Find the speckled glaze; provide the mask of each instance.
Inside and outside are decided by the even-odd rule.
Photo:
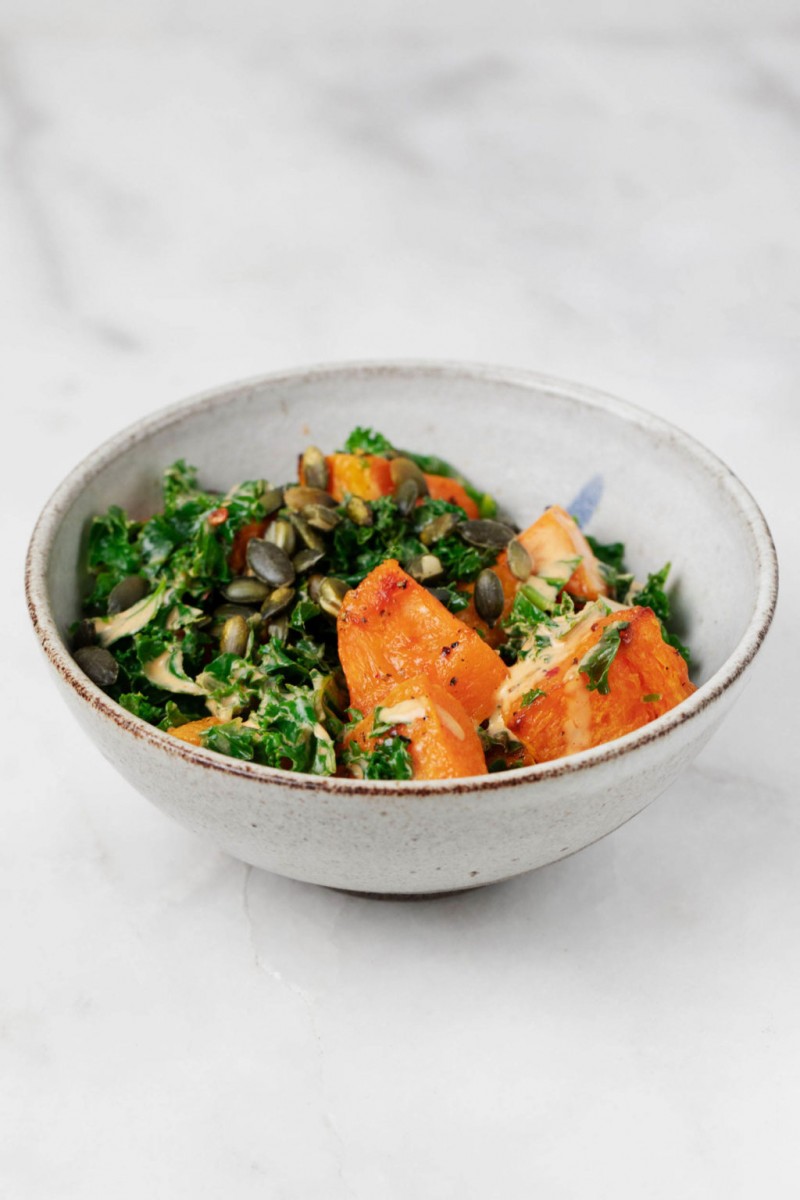
[[[350,890],[384,894],[421,894],[478,886],[528,871],[581,849],[623,824],[667,788],[707,740],[738,695],[772,618],[777,594],[777,561],[765,520],[747,490],[715,456],[680,431],[641,410],[583,387],[516,370],[471,366],[403,363],[330,366],[277,374],[216,389],[140,422],[101,447],[68,476],[45,507],[31,539],[25,579],[33,624],[67,704],[103,754],[133,786],[165,812],[243,861],[290,877]],[[353,424],[372,424],[398,443],[444,454],[498,497],[501,505],[526,524],[549,502],[569,503],[590,488],[594,510],[588,532],[627,541],[628,561],[640,576],[671,558],[677,607],[695,656],[698,691],[684,704],[628,737],[566,759],[510,773],[459,781],[391,783],[311,778],[236,761],[180,743],[125,712],[79,672],[65,644],[65,632],[77,615],[83,582],[78,566],[89,520],[114,502],[143,517],[157,509],[162,468],[179,456],[197,465],[206,485],[223,489],[238,479],[263,475],[279,482],[294,475],[297,451],[309,442],[338,447]],[[726,605],[708,605],[709,579]]]

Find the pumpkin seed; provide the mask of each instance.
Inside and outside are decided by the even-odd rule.
[[[532,564],[530,556],[524,546],[515,538],[508,543],[507,550],[507,557],[509,568],[515,577],[523,582],[527,581],[532,572]]]
[[[286,640],[289,630],[289,619],[287,614],[283,613],[267,623],[266,632],[268,638],[275,638],[282,642]]]
[[[446,512],[428,522],[420,531],[419,537],[424,545],[430,546],[453,531],[462,519],[456,513]]]
[[[318,504],[328,507],[336,507],[337,503],[331,495],[321,488],[298,485],[284,489],[284,500],[285,506],[298,513],[309,504]]]
[[[318,604],[319,600],[321,586],[325,579],[324,575],[320,573],[314,573],[308,577],[308,594],[309,598],[313,603]]]
[[[264,536],[266,540],[277,546],[290,556],[294,553],[296,546],[296,533],[290,522],[282,518],[277,518],[269,526]]]
[[[371,506],[362,498],[355,496],[351,496],[346,503],[345,510],[347,515],[352,522],[358,526],[364,527],[371,526],[374,521],[374,515]]]
[[[300,550],[293,558],[293,564],[297,573],[301,574],[317,564],[324,556],[324,551],[313,549],[307,547]]]
[[[311,526],[324,532],[331,532],[341,521],[343,517],[334,509],[318,504],[308,504],[302,511],[302,516]]]
[[[302,478],[307,486],[324,490],[328,487],[329,473],[326,460],[321,451],[315,446],[311,445],[306,448],[302,456],[301,463]]]
[[[296,576],[294,566],[285,551],[273,543],[262,539],[252,538],[247,544],[246,556],[248,565],[257,577],[274,588],[282,584],[292,584]]]
[[[402,482],[394,492],[394,498],[401,516],[408,517],[414,510],[421,495],[418,483],[415,479],[409,478]]]
[[[116,584],[109,594],[107,602],[107,613],[111,615],[121,612],[131,607],[145,597],[150,589],[148,581],[139,575],[132,575],[125,578]]]
[[[210,632],[213,637],[220,638],[225,623],[231,616],[240,616],[247,621],[251,621],[257,618],[257,610],[240,604],[226,603],[215,608],[211,621]]]
[[[221,588],[222,594],[226,600],[237,605],[259,605],[265,600],[269,593],[270,589],[267,582],[254,576],[241,576],[231,580]],[[248,544],[248,559],[249,557],[249,547],[252,542]],[[237,615],[230,612],[228,615]],[[218,611],[215,615],[220,615]]]
[[[270,596],[265,600],[261,608],[260,613],[261,617],[265,620],[274,616],[286,609],[286,608],[295,596],[295,589],[287,585],[284,585],[274,590]]]
[[[93,620],[84,617],[78,624],[72,636],[71,641],[73,652],[96,644],[97,640],[97,631]]]
[[[264,509],[264,515],[269,516],[283,507],[284,501],[284,488],[270,488],[261,496],[261,503]]]
[[[458,527],[458,534],[469,544],[481,547],[497,549],[502,549],[515,537],[515,531],[505,523],[489,519],[464,520]]]
[[[395,488],[395,495],[400,486],[409,479],[413,479],[418,485],[418,494],[421,496],[429,494],[428,484],[420,467],[412,460],[403,456],[398,456],[390,461],[390,475]]]
[[[333,577],[325,577],[320,584],[318,602],[323,611],[335,618],[338,614],[345,596],[350,589],[347,583],[340,579]]]
[[[223,603],[213,610],[213,616],[216,621],[222,620],[223,621],[232,616],[239,615],[247,619],[255,615],[255,609],[246,606],[242,604],[232,603]]]
[[[440,559],[434,554],[424,554],[414,558],[407,564],[406,571],[419,583],[436,583],[444,576],[444,569]]]
[[[220,637],[220,653],[229,653],[241,658],[245,654],[250,633],[250,626],[245,618],[240,615],[230,616],[225,622]]]
[[[326,548],[326,544],[319,532],[315,531],[303,517],[293,512],[291,516],[292,523],[301,539],[308,548],[324,553]]]
[[[115,658],[108,650],[99,646],[90,645],[79,648],[74,655],[74,659],[78,665],[90,679],[99,686],[105,688],[109,687],[115,683],[118,677],[119,667]]]
[[[502,584],[497,574],[489,567],[480,572],[476,581],[474,592],[475,607],[478,614],[491,628],[503,612],[505,600]]]

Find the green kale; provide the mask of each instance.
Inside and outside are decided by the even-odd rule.
[[[651,608],[660,622],[663,640],[677,650],[686,661],[687,665],[691,663],[691,655],[689,650],[676,635],[667,628],[671,618],[671,605],[665,589],[665,584],[671,569],[669,561],[660,571],[648,575],[646,586],[633,596],[633,604]]]
[[[409,749],[410,741],[399,735],[395,735],[377,741],[373,749],[366,751],[357,742],[351,742],[343,755],[343,761],[357,777],[373,780],[408,780],[413,778],[413,766]]]
[[[350,434],[345,443],[345,453],[360,453],[384,456],[394,452],[394,448],[388,440],[380,433],[369,427],[357,426]]]
[[[85,609],[91,613],[104,612],[108,596],[115,585],[127,576],[140,574],[143,555],[137,541],[141,525],[129,519],[119,506],[111,506],[103,517],[94,517],[89,532],[87,565],[94,578],[92,590],[85,602]]]
[[[610,667],[614,660],[621,644],[621,632],[629,626],[628,621],[618,621],[606,627],[597,643],[587,653],[578,665],[579,672],[587,676],[587,689],[591,691],[597,690],[600,694],[605,695],[611,693],[608,677]]]
[[[561,610],[572,606],[565,599],[553,614],[542,608],[539,594],[530,585],[524,584],[517,591],[511,611],[501,624],[507,635],[507,641],[501,645],[500,652],[507,663],[512,664],[522,658],[527,658],[550,646],[552,642],[552,637],[548,630],[556,627],[554,615],[561,615]]]
[[[313,687],[286,686],[266,692],[253,719],[257,722],[261,735],[259,746],[259,760],[272,767],[289,767],[294,770],[319,775],[335,774],[336,766],[335,752],[332,740],[320,722]]]
[[[500,551],[469,546],[455,531],[438,540],[433,547],[426,547],[418,535],[426,523],[447,512],[452,512],[462,519],[466,516],[462,508],[445,501],[426,499],[408,517],[402,514],[392,496],[383,496],[370,503],[374,522],[368,526],[357,525],[340,509],[341,520],[333,533],[326,571],[355,587],[379,564],[394,557],[405,569],[415,557],[433,552],[440,560],[444,569],[442,585],[455,591],[456,584],[474,579],[484,567],[493,565]],[[461,605],[454,595],[452,612],[466,606],[468,599]]]
[[[546,696],[546,692],[538,688],[534,688],[523,695],[520,702],[522,707],[527,707],[533,703],[538,698]]]
[[[608,566],[618,573],[626,573],[626,568],[624,564],[625,550],[625,543],[617,542],[604,544],[587,534],[586,539],[595,556],[599,562]]]
[[[120,694],[117,698],[117,702],[130,713],[152,724],[158,724],[162,717],[162,707],[152,703],[140,692],[129,692]]]
[[[273,767],[320,775],[334,775],[336,768],[335,750],[332,740],[317,719],[313,695],[310,690],[291,686],[284,690],[276,688],[265,693],[257,711],[251,714],[246,724],[238,717],[207,730],[202,735],[203,746],[227,755]]]
[[[201,733],[201,740],[204,747],[234,758],[247,761],[258,761],[257,750],[260,739],[258,731],[242,724],[240,717],[212,727]]]
[[[600,571],[608,587],[610,595],[613,599],[620,601],[624,600],[633,581],[633,576],[627,569],[624,562],[625,550],[624,544],[620,542],[605,544],[599,542],[590,536],[586,535],[589,544],[597,559]]]

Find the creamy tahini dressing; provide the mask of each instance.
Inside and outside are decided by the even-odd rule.
[[[148,680],[156,686],[171,692],[195,695],[205,695],[204,689],[186,675],[183,671],[182,655],[180,651],[173,651],[167,650],[144,665],[143,672]]]
[[[157,590],[129,608],[109,617],[93,619],[99,644],[106,648],[123,637],[132,635],[138,632],[149,622],[159,609],[164,592]]]
[[[449,712],[439,705],[435,705],[436,711],[442,724],[455,736],[462,741],[465,739],[465,733],[463,729],[455,719]]]
[[[394,706],[380,707],[380,721],[389,725],[406,724],[427,717],[427,708],[418,700],[410,699],[398,703]]]
[[[537,632],[540,637],[544,635],[548,638],[550,644],[537,650],[533,637],[523,644],[523,651],[530,650],[530,657],[521,658],[509,668],[508,678],[498,691],[497,698],[498,708],[511,707],[528,692],[539,687],[546,691],[546,674],[570,656],[587,620],[606,614],[597,604],[590,604],[574,616],[557,618],[554,627],[539,625]]]
[[[587,748],[591,745],[592,714],[589,690],[576,667],[567,673],[564,683],[564,693],[567,699],[567,720],[564,727],[565,738],[564,753],[571,754]]]

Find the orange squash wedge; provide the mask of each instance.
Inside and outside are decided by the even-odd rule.
[[[611,741],[654,720],[697,690],[689,679],[686,663],[673,647],[664,642],[659,621],[650,608],[635,607],[603,615],[592,609],[562,638],[555,643],[552,652],[516,664],[501,699],[502,716],[510,732],[521,741],[536,762],[548,761]],[[607,674],[608,693],[589,689],[590,675],[580,668],[585,656],[599,643],[606,629],[617,624],[620,643]]]
[[[556,580],[563,580],[565,590],[578,599],[591,600],[608,595],[608,589],[595,556],[575,520],[560,506],[551,506],[527,529],[517,537],[531,557],[534,575]],[[575,565],[575,559],[581,560]]]
[[[166,732],[176,738],[192,745],[199,746],[203,744],[200,735],[206,730],[221,723],[220,719],[214,716],[209,716],[175,727],[170,728]]]
[[[396,733],[408,739],[414,779],[433,779],[462,777],[488,773],[481,743],[472,720],[451,691],[423,675],[394,684],[383,697],[379,711],[380,721],[390,723],[391,729],[383,737]],[[355,742],[368,752],[375,747],[376,740],[372,735],[375,715],[374,711],[358,724],[346,739],[346,745]]]
[[[338,617],[338,652],[350,692],[351,705],[368,713],[398,681],[423,675],[455,695],[473,721],[480,724],[493,710],[497,691],[509,672],[496,652],[399,566],[396,560],[390,559],[377,566],[357,587],[345,595]]]

